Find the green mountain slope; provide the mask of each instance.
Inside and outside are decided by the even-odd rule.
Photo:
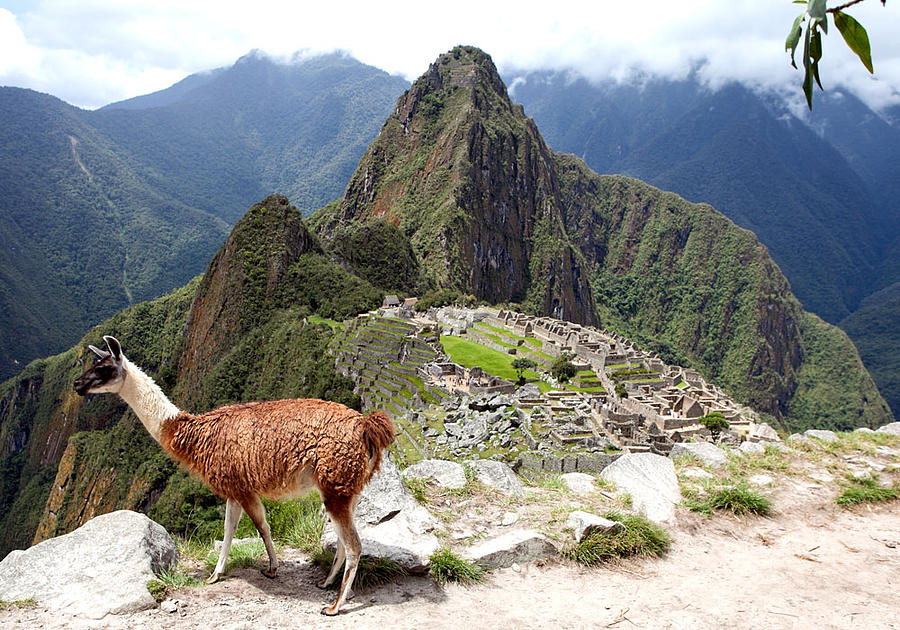
[[[212,250],[226,232],[226,224],[214,216],[156,192],[122,159],[111,140],[83,121],[83,112],[54,98],[26,90],[4,88],[0,90],[0,114],[4,121],[0,134],[0,187],[2,191],[0,230],[0,331],[6,341],[0,349],[0,377],[9,376],[35,355],[47,355],[78,338],[88,326],[132,302],[146,300],[184,283],[195,273],[193,261],[197,251]]]
[[[111,334],[122,340],[128,358],[145,368],[184,409],[204,410],[225,402],[312,396],[358,405],[352,382],[338,374],[325,348],[332,335],[331,327],[308,320],[313,312],[344,318],[379,305],[381,293],[328,260],[315,238],[305,229],[301,213],[282,196],[271,196],[256,205],[240,220],[202,277],[166,296],[128,308],[89,332],[78,346],[60,355],[33,362],[18,376],[0,385],[0,553],[72,530],[93,516],[118,508],[145,510],[169,528],[186,533],[200,521],[218,523],[218,499],[173,464],[119,398],[111,396],[78,397],[71,385],[81,370],[78,361],[89,342],[100,345],[102,335]]]
[[[286,192],[307,212],[337,197],[406,81],[341,55],[324,55],[285,64],[251,53],[232,66],[188,78],[166,90],[87,113],[49,96],[13,88],[0,89],[0,245],[0,337],[8,340],[0,351],[0,379],[13,375],[33,358],[56,353],[79,338],[87,328],[129,304],[159,296],[199,274],[244,208],[274,190]]]

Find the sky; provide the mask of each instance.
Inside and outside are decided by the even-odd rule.
[[[413,80],[440,54],[459,44],[476,45],[491,55],[502,72],[517,69],[566,69],[594,79],[634,80],[636,76],[685,77],[692,68],[699,68],[699,78],[715,87],[730,80],[786,92],[799,100],[802,72],[792,69],[783,43],[793,20],[803,9],[789,0],[626,0],[489,2],[485,0],[440,0],[423,3],[344,0],[323,2],[252,0],[0,0],[0,85],[25,87],[52,94],[78,107],[91,108],[165,88],[192,73],[232,64],[253,49],[286,59],[301,50],[305,54],[343,50],[363,62]],[[825,39],[821,73],[825,89],[843,85],[877,108],[900,102],[900,0],[865,0],[847,11],[868,29],[876,72],[873,78],[847,48],[835,27]]]

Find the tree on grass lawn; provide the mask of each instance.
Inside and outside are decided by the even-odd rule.
[[[564,353],[557,358],[551,367],[551,373],[559,382],[563,383],[567,382],[577,374],[577,368],[571,361],[572,355],[568,353]]]
[[[717,438],[721,432],[728,429],[730,425],[729,424],[724,417],[722,413],[718,412],[712,412],[700,418],[699,422],[709,429],[715,439]]]
[[[524,385],[525,383],[524,371],[534,369],[537,365],[535,361],[527,358],[518,358],[513,360],[511,364],[512,368],[515,369],[518,377],[518,385]]]

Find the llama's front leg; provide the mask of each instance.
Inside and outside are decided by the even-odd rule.
[[[278,564],[274,546],[271,537],[269,524],[266,521],[264,508],[258,496],[254,496],[245,503],[241,505],[251,519],[262,537],[267,551],[269,561],[269,565],[267,569],[262,569],[261,572],[265,577],[275,578]]]
[[[205,580],[209,584],[215,583],[224,572],[234,533],[242,515],[243,510],[239,503],[232,499],[227,499],[226,506],[223,542],[218,561],[212,574]]]
[[[362,547],[360,539],[352,518],[352,509],[349,501],[335,501],[330,505],[326,501],[326,507],[337,531],[339,542],[343,546],[345,553],[345,566],[341,586],[336,601],[332,606],[323,608],[322,613],[329,616],[337,615],[341,607],[350,595],[361,554]],[[336,572],[334,566],[331,571]]]

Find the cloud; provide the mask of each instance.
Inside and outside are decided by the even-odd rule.
[[[343,49],[362,61],[413,80],[437,55],[460,43],[480,46],[503,68],[574,69],[590,78],[626,79],[636,73],[681,78],[699,66],[702,78],[714,86],[733,78],[753,85],[798,90],[803,75],[792,69],[783,50],[787,29],[801,8],[788,1],[715,0],[567,1],[487,2],[480,0],[410,4],[347,0],[335,4],[232,0],[119,0],[44,0],[15,14],[0,9],[0,51],[14,53],[13,61],[0,61],[0,81],[48,91],[78,105],[90,107],[163,88],[190,73],[230,64],[253,48],[284,58],[301,49],[316,53]],[[897,99],[900,82],[900,40],[894,36],[900,21],[900,5],[867,0],[850,11],[869,29],[878,80],[873,82],[857,59],[847,50],[835,28],[826,39],[822,71],[826,87],[842,84],[878,105]]]

